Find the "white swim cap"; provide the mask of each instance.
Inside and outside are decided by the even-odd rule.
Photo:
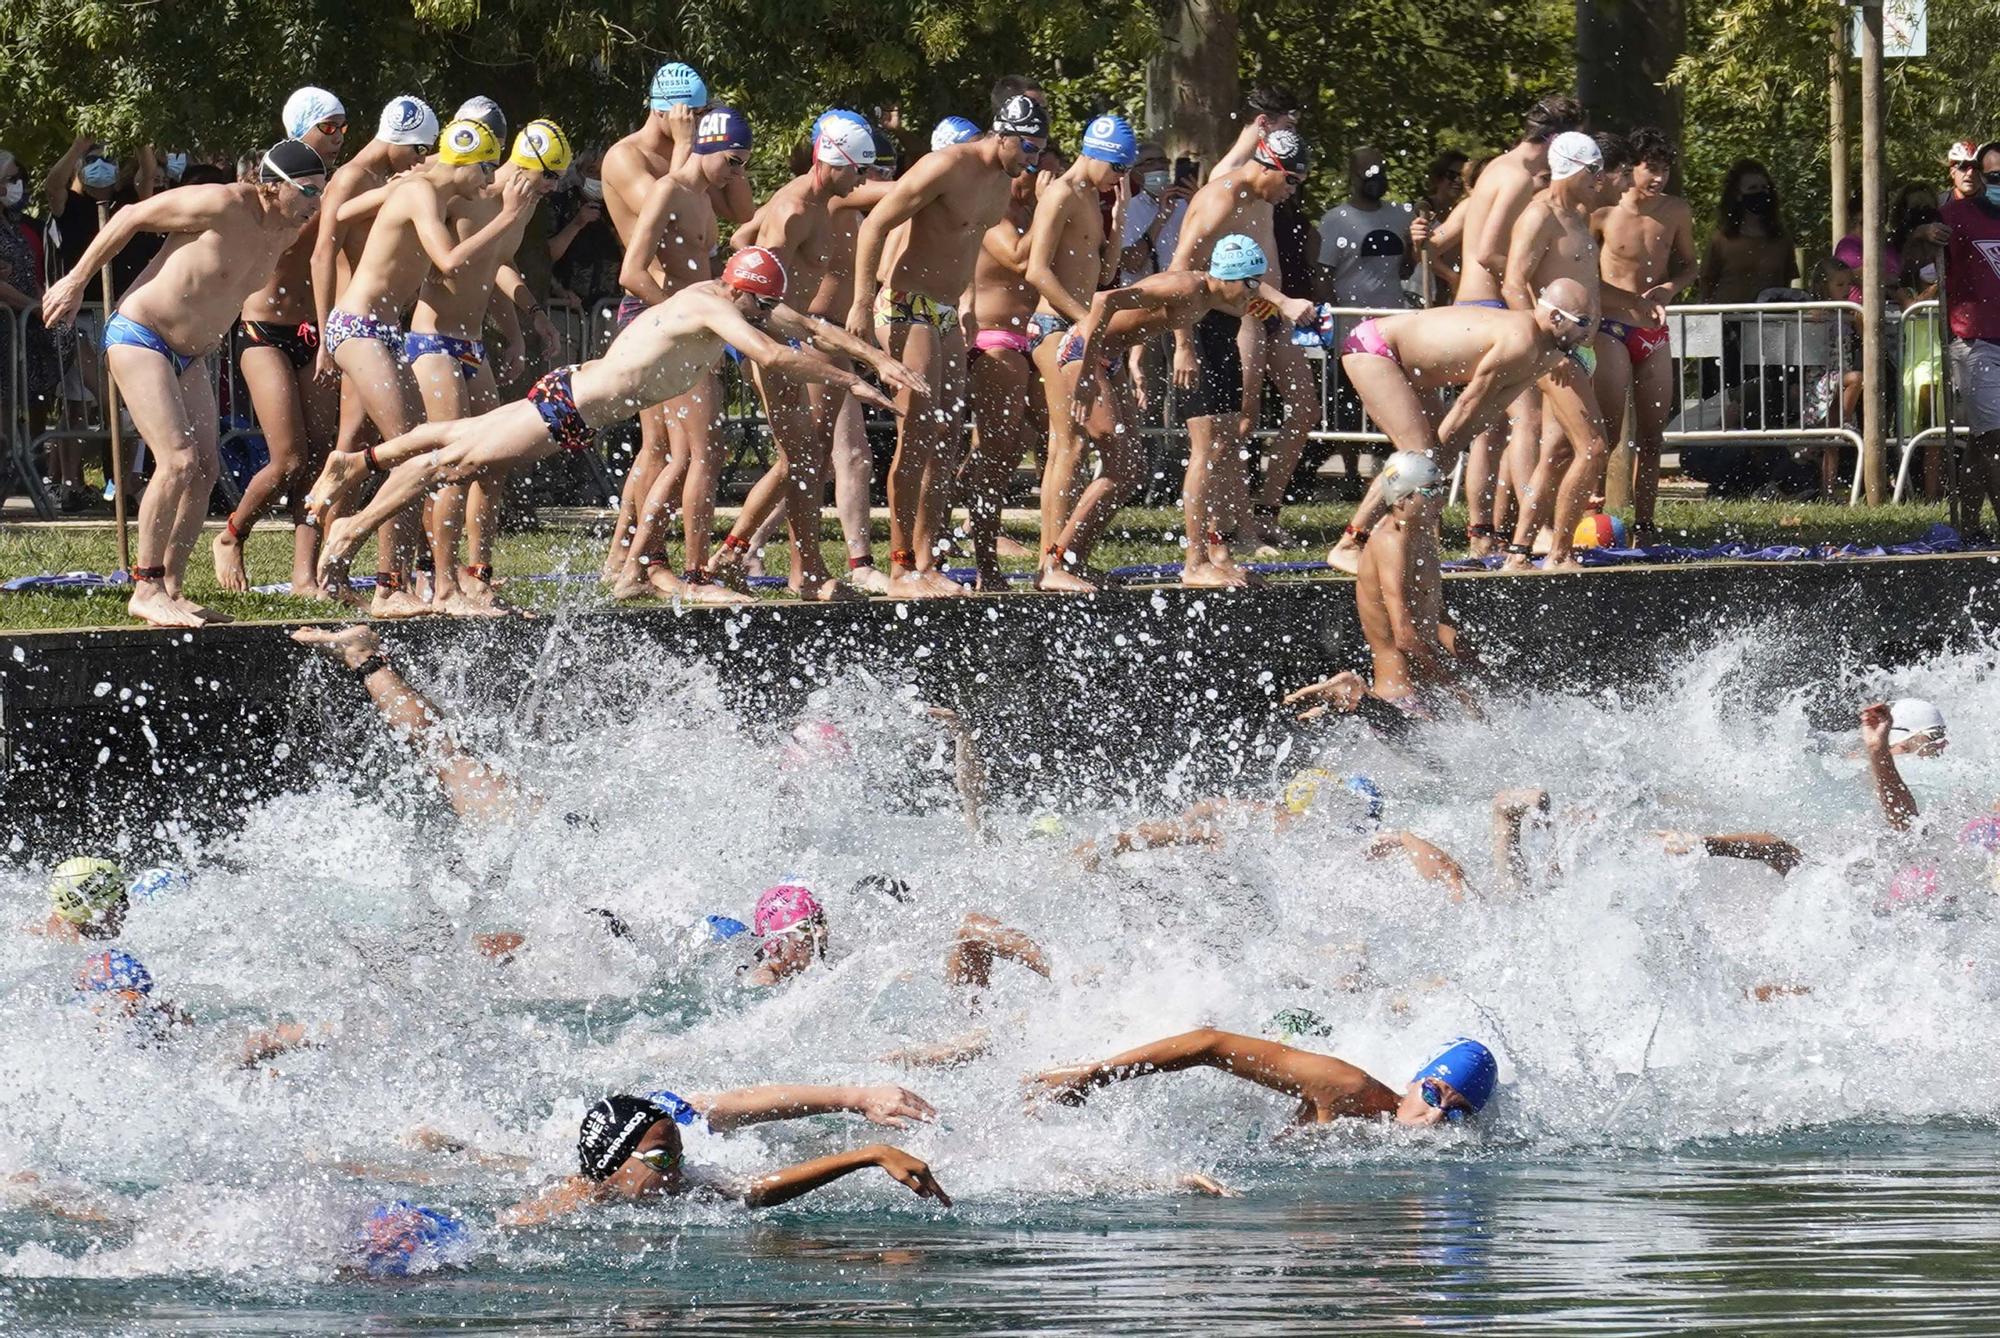
[[[412,95],[403,95],[391,99],[385,106],[379,119],[376,138],[391,144],[430,148],[435,146],[439,138],[440,124],[434,111],[422,100]]]
[[[1914,735],[1928,734],[1941,739],[1946,735],[1945,721],[1939,708],[1928,700],[1907,697],[1891,703],[1890,743],[1895,745]]]
[[[1430,456],[1414,452],[1400,451],[1391,455],[1378,474],[1385,503],[1392,506],[1411,495],[1435,487],[1439,480],[1439,471]]]
[[[1602,156],[1598,145],[1591,136],[1575,131],[1567,131],[1556,136],[1549,146],[1548,159],[1552,180],[1561,180],[1587,170],[1595,171],[1602,167]]]
[[[336,96],[326,90],[312,86],[305,86],[292,93],[284,105],[282,119],[286,135],[291,138],[302,138],[308,130],[332,117],[347,115],[344,106]]]
[[[859,168],[871,166],[876,158],[874,138],[869,128],[861,122],[843,117],[828,117],[823,120],[815,142],[814,153],[816,161],[835,167],[849,166]]]

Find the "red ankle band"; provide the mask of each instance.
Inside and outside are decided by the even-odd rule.
[[[873,568],[875,564],[872,554],[855,557],[849,557],[848,564],[850,571],[866,568]]]
[[[363,452],[365,461],[371,472],[384,472],[384,467],[380,465],[374,446],[368,446]]]
[[[911,550],[892,550],[891,555],[892,565],[915,569],[916,554]]]
[[[243,542],[249,526],[239,529],[233,515],[225,519],[225,531],[232,541],[240,546]]]
[[[463,574],[485,583],[490,583],[493,576],[493,567],[489,564],[468,564],[461,568]]]
[[[722,547],[726,550],[740,550],[747,553],[751,548],[751,544],[746,540],[740,538],[732,532],[722,538]]]
[[[400,573],[392,571],[377,571],[374,576],[376,590],[391,592],[400,591],[404,586],[404,578]]]
[[[166,573],[166,566],[141,567],[135,566],[130,569],[130,575],[134,582],[158,582],[163,580]]]

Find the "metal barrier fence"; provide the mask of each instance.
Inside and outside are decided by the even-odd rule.
[[[1843,417],[1843,392],[1859,369],[1859,305],[1851,302],[1795,302],[1739,306],[1705,304],[1669,307],[1666,313],[1680,409],[1665,434],[1670,445],[1800,446],[1862,450],[1858,422]],[[73,330],[46,336],[34,311],[10,313],[0,332],[0,390],[6,401],[0,408],[0,498],[22,491],[43,519],[62,514],[43,453],[57,442],[109,442],[102,411],[101,307],[87,302]],[[1931,300],[1888,315],[1896,324],[1896,413],[1886,446],[1902,448],[1894,498],[1902,500],[1915,454],[1948,435],[1943,419],[1945,363],[1938,304]],[[1304,349],[1319,417],[1306,434],[1309,442],[1383,450],[1388,444],[1344,378],[1337,352]],[[727,442],[724,477],[761,471],[772,459],[768,427],[749,379],[731,361],[724,364],[722,429]],[[553,361],[574,362],[599,355],[616,332],[616,303],[607,300],[586,311],[573,301],[548,304],[559,342]],[[262,435],[237,368],[234,339],[206,360],[216,382],[224,446]],[[1157,445],[1178,448],[1183,440],[1171,375],[1164,363],[1139,431]],[[614,484],[634,447],[636,428],[600,433],[601,478]],[[30,339],[54,340],[55,385],[34,410]],[[1401,314],[1401,309],[1347,308],[1335,310],[1340,337],[1362,319]],[[1863,482],[1857,462],[1849,504],[1858,503]],[[1279,429],[1267,422],[1256,435],[1269,440]],[[870,427],[883,434],[889,421],[876,415]],[[235,486],[225,470],[225,493]]]

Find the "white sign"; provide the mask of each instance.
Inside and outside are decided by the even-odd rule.
[[[1923,57],[1927,55],[1928,0],[1863,0],[1863,5],[1855,9],[1851,34],[1852,54],[1859,56],[1862,42],[1862,7],[1879,7],[1882,13],[1883,31],[1883,56],[1890,59]]]

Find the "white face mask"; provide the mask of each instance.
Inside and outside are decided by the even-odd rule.
[[[603,199],[603,187],[600,179],[585,177],[582,182],[582,191],[585,198],[596,201]]]
[[[1164,170],[1146,172],[1143,177],[1143,188],[1146,192],[1156,196],[1162,194],[1168,187],[1171,179],[1170,173]]]
[[[185,153],[168,153],[165,157],[165,168],[167,176],[172,180],[179,181],[184,175],[189,163],[189,155]]]
[[[4,205],[8,208],[16,208],[22,203],[24,196],[24,184],[21,180],[17,179],[8,183],[4,192]]]

